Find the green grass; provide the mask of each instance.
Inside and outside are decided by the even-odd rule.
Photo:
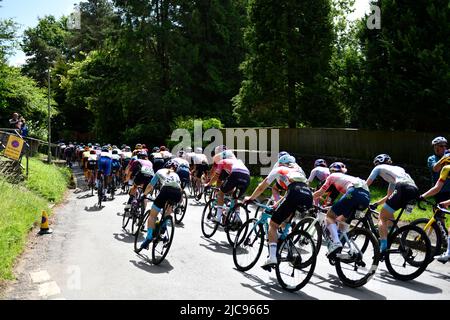
[[[13,279],[13,268],[15,260],[22,251],[26,243],[27,236],[35,223],[40,224],[43,209],[50,215],[49,202],[58,202],[62,200],[64,193],[67,189],[70,173],[66,168],[59,168],[53,165],[49,165],[42,163],[39,159],[31,158],[29,164],[29,179],[22,183],[17,185],[10,184],[2,177],[0,177],[0,192],[2,200],[0,203],[0,280]]]

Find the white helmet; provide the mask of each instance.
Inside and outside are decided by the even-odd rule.
[[[191,153],[192,151],[192,147],[186,147],[185,149],[187,153]]]
[[[204,151],[203,150],[201,147],[197,147],[196,149],[195,147],[195,153],[200,154]]]
[[[439,144],[443,143],[447,144],[447,142],[446,138],[442,137],[443,136],[439,136],[437,137],[432,140],[432,144],[433,146]]]
[[[376,166],[380,164],[388,164],[392,163],[391,157],[389,155],[385,154],[380,154],[376,156],[373,161],[373,164]]]
[[[218,145],[220,146],[216,146],[214,150],[214,154],[217,155],[219,153],[224,152],[222,151],[227,150],[227,147],[224,145]]]

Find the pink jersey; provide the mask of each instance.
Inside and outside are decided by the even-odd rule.
[[[361,187],[368,191],[369,190],[365,181],[359,178],[348,175],[343,173],[337,172],[338,173],[333,173],[328,176],[325,182],[320,189],[320,191],[327,191],[330,186],[334,185],[341,194],[345,194],[347,192],[348,188],[353,187],[357,188]]]
[[[241,160],[235,158],[233,159],[226,159],[220,160],[217,164],[215,171],[218,175],[219,174],[224,170],[229,174],[231,174],[231,172],[239,172],[243,173],[250,174],[249,170]]]

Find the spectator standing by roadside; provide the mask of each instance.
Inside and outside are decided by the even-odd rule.
[[[18,113],[13,113],[12,117],[9,121],[11,128],[17,129],[21,129],[21,125],[19,115]]]
[[[448,144],[447,143],[447,139],[441,136],[433,138],[432,143],[434,154],[429,157],[427,163],[428,163],[428,167],[431,173],[432,179],[432,186],[435,185],[439,178],[440,172],[445,163],[439,161],[444,155],[447,149]],[[444,183],[444,185],[441,190],[435,195],[435,199],[437,203],[450,199],[450,179]]]
[[[26,123],[26,120],[22,117],[20,118],[21,126],[21,133],[22,137],[27,137],[28,135],[28,127]]]

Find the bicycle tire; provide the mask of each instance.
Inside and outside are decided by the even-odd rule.
[[[126,231],[127,231],[126,227],[127,227],[129,222],[130,222],[131,219],[132,221],[133,213],[130,208],[130,212],[128,216],[127,216],[125,212],[123,214],[122,225],[122,229]],[[133,230],[130,232],[133,233]]]
[[[238,232],[236,236],[235,244],[233,247],[233,261],[236,267],[240,271],[247,271],[251,269],[256,264],[260,257],[263,250],[264,245],[265,241],[264,236],[265,236],[265,232],[262,224],[258,224],[258,219],[251,218],[242,225]],[[249,252],[257,253],[254,256],[249,258],[244,256]],[[251,249],[255,248],[255,250]]]
[[[138,243],[140,240],[141,232],[144,232],[145,228],[145,224],[150,214],[150,210],[148,210],[144,215],[144,216],[140,221],[139,219],[138,227],[135,232],[134,235],[134,249],[135,251],[139,249]]]
[[[217,213],[217,208],[215,205],[216,203],[214,199],[213,199],[207,202],[203,210],[201,222],[201,229],[203,234],[206,238],[210,238],[214,235],[218,228],[219,224],[214,220]]]
[[[393,277],[402,281],[407,281],[415,279],[423,273],[429,264],[431,252],[431,246],[430,241],[423,230],[417,226],[409,225],[405,225],[394,231],[390,237],[388,237],[388,242],[386,252],[384,253],[386,266]],[[398,270],[406,270],[407,265],[411,266],[414,271],[406,273],[403,273]],[[413,249],[417,249],[418,251],[414,257],[413,255]],[[399,257],[399,261],[403,260],[403,263],[397,263],[397,257]],[[396,267],[399,264],[402,269],[397,270]],[[420,236],[420,243],[418,240]]]
[[[286,290],[290,292],[294,292],[299,290],[305,286],[309,281],[313,274],[315,269],[317,258],[317,252],[314,241],[310,234],[302,230],[296,230],[289,234],[286,238],[279,246],[277,252],[277,256],[278,262],[275,268],[277,279],[280,285]],[[305,259],[306,254],[306,262],[302,260]]]
[[[176,224],[180,224],[182,221],[185,215],[187,207],[188,201],[187,195],[183,189],[182,193],[182,197],[180,203],[178,203],[176,208],[174,210],[174,215]]]
[[[371,231],[363,228],[352,228],[347,234],[348,238],[354,240],[349,243],[344,243],[341,253],[343,255],[347,254],[349,258],[335,258],[335,267],[339,278],[343,284],[349,287],[356,288],[365,285],[375,274],[379,264],[380,258],[380,254],[378,240]],[[365,244],[367,241],[372,244],[371,248],[366,245],[364,250],[362,250],[362,245],[358,245],[356,240],[361,241]],[[349,276],[349,272],[355,272],[357,276],[361,275],[361,277],[356,279]],[[362,256],[357,252],[358,250],[354,250],[354,245],[355,243],[357,248],[364,255]]]
[[[163,218],[161,222],[161,226],[165,226],[165,230],[161,233],[163,227],[160,227],[156,235],[155,234],[152,246],[152,262],[155,266],[159,264],[164,260],[168,253],[170,248],[173,241],[174,233],[175,229],[172,216],[168,215],[164,217],[165,209],[163,213],[164,218]],[[161,250],[157,250],[159,246],[161,246]]]
[[[229,244],[233,247],[238,232],[240,228],[245,222],[249,220],[249,212],[246,206],[244,206],[241,204],[236,204],[232,214],[228,214],[226,222],[227,224],[225,228],[225,230]],[[236,209],[240,209],[240,225],[235,225],[236,213]]]
[[[446,241],[443,241],[441,232],[437,223],[435,221],[426,231],[424,228],[428,223],[430,219],[426,218],[420,218],[411,222],[410,225],[415,225],[422,229],[426,234],[430,240],[431,250],[430,262],[433,261],[434,257],[441,254],[442,248]]]
[[[98,193],[98,205],[101,209],[101,207],[103,196],[103,183],[101,179],[99,180],[98,191],[97,189]]]
[[[309,233],[313,239],[314,240],[317,253],[319,253],[322,245],[322,235],[323,231],[318,221],[316,223],[314,227],[315,228],[310,228],[311,224],[315,221],[314,217],[309,216],[302,219],[297,223],[293,231],[293,232],[297,230],[302,230]]]

